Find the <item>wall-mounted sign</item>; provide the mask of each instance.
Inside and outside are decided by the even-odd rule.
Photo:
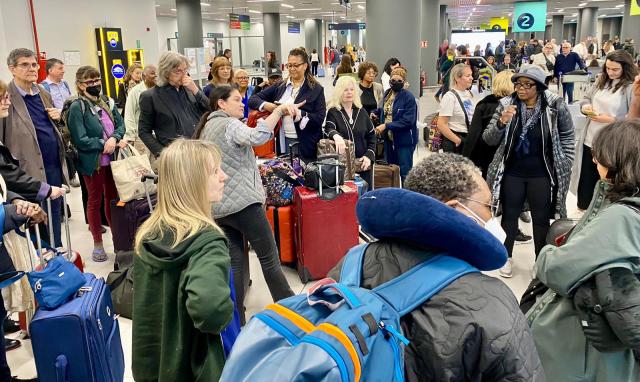
[[[107,31],[107,40],[112,48],[116,48],[118,44],[119,40],[119,33],[116,31]]]
[[[547,1],[543,1],[541,2],[536,2],[516,3],[513,14],[513,32],[544,32],[546,28]]]
[[[250,30],[250,17],[247,15],[242,15],[236,14],[230,13],[232,14],[229,14],[230,25],[230,29],[243,30]]]
[[[329,24],[328,27],[329,30],[361,30],[366,29],[366,23],[338,23],[336,24]]]
[[[640,15],[640,0],[631,0],[630,9],[630,15],[633,16]]]
[[[500,30],[505,30],[506,33],[508,33],[509,20],[507,18],[503,17],[495,17],[490,19],[489,24],[489,28],[487,29]]]
[[[125,74],[125,70],[124,66],[118,63],[116,64],[114,64],[111,68],[111,74],[112,74],[114,78],[118,79],[118,80],[123,78]]]
[[[292,33],[299,34],[300,32],[300,24],[299,22],[295,22],[289,21],[288,24],[288,33]]]

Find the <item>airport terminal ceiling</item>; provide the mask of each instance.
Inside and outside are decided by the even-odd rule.
[[[294,21],[303,20],[308,18],[321,19],[330,22],[366,22],[366,1],[351,1],[351,9],[346,9],[336,0],[202,0],[203,19],[226,21],[230,12],[250,15],[252,21],[261,22],[263,12],[280,13],[282,17]],[[453,29],[465,27],[472,28],[488,23],[492,17],[510,17],[514,6],[514,1],[506,0],[445,0],[440,3],[446,5]],[[576,22],[578,18],[578,9],[586,7],[598,7],[598,17],[618,17],[623,15],[623,0],[553,0],[548,2],[547,20],[550,24],[552,15],[565,15],[565,22]],[[175,0],[156,0],[156,11],[158,16],[175,16]],[[402,0],[387,0],[391,1],[404,1]]]

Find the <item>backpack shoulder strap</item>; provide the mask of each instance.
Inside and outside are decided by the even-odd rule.
[[[369,245],[368,243],[364,244],[361,244],[351,248],[345,256],[344,259],[341,270],[340,278],[339,282],[345,285],[359,287],[361,281],[363,261],[365,252]]]
[[[460,96],[456,91],[452,89],[452,90],[449,91],[454,94],[454,95],[457,99],[465,117],[465,122],[468,129],[470,126],[470,122],[463,102]]]
[[[479,272],[476,268],[464,261],[453,257],[441,254],[435,256],[416,266],[407,272],[373,289],[373,292],[383,299],[391,306],[402,316],[407,314],[436,294],[445,287],[463,275],[474,272]]]

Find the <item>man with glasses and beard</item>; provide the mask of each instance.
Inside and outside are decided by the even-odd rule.
[[[145,91],[141,94],[139,103],[140,113],[138,124],[138,134],[143,143],[155,157],[159,156],[162,150],[177,138],[182,137],[191,138],[202,115],[209,110],[209,100],[193,81],[188,73],[189,61],[185,56],[174,52],[167,52],[160,57],[158,68],[157,86]]]

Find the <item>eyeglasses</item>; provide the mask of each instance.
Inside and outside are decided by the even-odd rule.
[[[171,72],[172,74],[179,75],[183,75],[187,73],[187,69],[172,69]]]
[[[514,85],[514,89],[523,88],[528,90],[535,86],[535,83],[527,82],[515,82]]]
[[[498,205],[497,203],[495,204],[488,203],[480,201],[476,199],[470,198],[461,198],[461,199],[478,203],[487,207],[491,209],[492,210],[497,209]]]
[[[250,78],[247,76],[243,76],[241,77],[237,77],[237,80],[247,80]]]
[[[287,69],[291,69],[293,68],[297,69],[301,66],[305,64],[304,62],[302,63],[296,63],[298,64],[292,63],[288,63],[286,66]]]
[[[37,63],[34,63],[24,62],[17,65],[16,66],[23,70],[27,70],[32,69],[38,70],[40,67],[41,66]]]
[[[91,86],[96,85],[101,83],[101,78],[97,78],[97,79],[88,80],[81,82],[84,84],[88,86]]]

